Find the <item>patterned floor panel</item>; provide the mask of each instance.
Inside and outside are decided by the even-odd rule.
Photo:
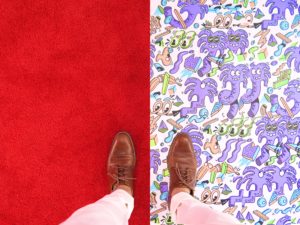
[[[151,0],[150,30],[151,76],[150,80],[151,118],[150,130],[151,134],[151,188],[151,223],[156,224],[176,224],[166,208],[168,192],[169,173],[167,169],[166,158],[171,141],[178,132],[187,132],[192,138],[198,164],[196,193],[195,197],[219,211],[230,214],[243,224],[300,224],[300,13],[300,3],[295,0],[269,0],[265,1],[255,0]]]

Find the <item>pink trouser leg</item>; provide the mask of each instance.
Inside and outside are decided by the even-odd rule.
[[[106,195],[101,199],[96,202],[79,209],[76,211],[64,222],[60,225],[128,225],[128,220],[132,212],[134,204],[134,200],[132,196],[127,193],[126,191],[118,189],[110,194]]]
[[[177,224],[192,225],[229,225],[238,224],[235,219],[227,214],[215,211],[207,205],[194,198],[189,194],[184,192],[180,192],[172,197],[171,202],[171,212]]]

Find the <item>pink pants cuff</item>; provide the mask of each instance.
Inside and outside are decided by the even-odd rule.
[[[133,197],[123,190],[118,189],[110,194],[106,195],[101,199],[96,202],[79,209],[72,214],[71,217],[61,224],[62,225],[123,225],[128,225],[128,220],[133,210],[134,205],[134,201]]]
[[[94,203],[86,206],[73,213],[69,219],[62,223],[62,225],[128,225],[128,220],[132,212],[134,204],[134,200],[133,197],[123,190],[117,190],[106,196]],[[215,211],[207,205],[202,203],[187,193],[181,192],[172,197],[170,210],[176,223],[176,224],[193,225],[233,225],[238,224],[232,217],[227,214]]]
[[[203,203],[193,197],[189,193],[182,192],[173,196],[171,202],[170,210],[173,217],[177,224],[192,225],[234,225],[239,224],[235,219],[227,214],[215,211],[206,204]]]

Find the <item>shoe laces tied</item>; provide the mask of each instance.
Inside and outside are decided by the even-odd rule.
[[[111,177],[115,180],[116,180],[116,184],[114,185],[116,185],[120,184],[120,180],[121,181],[125,182],[131,180],[135,180],[135,178],[129,177],[128,178],[128,174],[129,168],[124,167],[120,166],[116,166],[116,172],[115,174],[109,173],[107,174]]]
[[[195,173],[194,169],[192,168],[187,167],[183,168],[177,166],[179,165],[176,165],[176,172],[180,180],[181,184],[182,184],[188,187],[192,190],[194,190],[195,187],[194,186],[196,180]]]

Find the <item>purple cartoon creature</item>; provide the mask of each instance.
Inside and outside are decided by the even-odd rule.
[[[230,28],[228,31],[227,36],[227,48],[233,52],[233,53],[237,54],[240,49],[240,53],[243,54],[248,47],[249,46],[248,35],[246,31],[241,29],[239,29],[235,31],[234,30]]]
[[[297,115],[300,111],[300,79],[297,79],[290,81],[287,88],[284,91],[284,95],[286,95],[286,100],[287,102],[294,101],[294,105],[291,108],[291,112],[293,115]],[[274,110],[277,114],[281,116],[285,116],[289,115],[286,109],[280,106],[278,99],[278,95],[273,94],[273,95],[270,96],[270,101]]]
[[[297,173],[296,169],[288,164],[279,169],[279,167],[274,165],[270,166],[274,171],[272,174],[273,178],[273,182],[271,182],[276,184],[275,188],[276,186],[275,192],[279,195],[284,195],[284,187],[285,183],[287,185],[289,190],[291,191],[293,189],[293,185],[296,184],[297,180],[296,176],[297,174]]]
[[[269,78],[271,78],[270,67],[265,63],[259,63],[256,65],[253,63],[251,63],[251,67],[249,72],[249,76],[252,83],[252,87],[251,89],[247,89],[246,93],[241,97],[241,103],[244,104],[251,104],[250,109],[248,112],[249,117],[255,117],[259,109],[259,98],[261,91],[262,86],[262,82],[265,87],[267,87]]]
[[[298,4],[296,0],[267,0],[266,4],[264,5],[267,7],[269,7],[269,12],[272,16],[271,20],[264,20],[262,23],[262,28],[263,30],[267,30],[269,26],[277,26],[279,21],[282,20],[286,19],[286,11],[289,11],[291,15],[294,15],[294,10],[298,8]],[[276,12],[277,10],[277,13],[273,13]]]
[[[269,151],[271,146],[275,145],[275,144],[277,140],[277,144],[281,142],[284,134],[284,130],[280,125],[279,127],[278,121],[273,120],[268,117],[263,117],[263,118],[259,120],[256,124],[257,128],[256,129],[255,134],[258,135],[258,142],[260,143],[265,139],[266,139],[266,143],[261,147],[261,154],[256,160],[256,164],[259,166],[266,162],[269,158]]]
[[[187,28],[193,24],[193,23],[199,14],[200,18],[201,19],[205,18],[204,17],[208,12],[208,6],[203,4],[200,4],[199,0],[189,0],[185,1],[183,0],[179,0],[177,6],[182,9],[180,9],[180,14],[186,13],[188,14],[185,20],[184,21],[185,27],[173,16],[172,11],[172,7],[168,6],[167,5],[164,9],[164,13],[166,20],[165,22],[169,24],[173,27],[182,29]]]
[[[293,46],[286,49],[284,53],[285,57],[287,57],[287,64],[290,69],[292,66],[292,62],[294,62],[295,71],[299,73],[300,71],[300,46],[296,47],[297,46]],[[299,8],[300,10],[300,7]]]
[[[279,163],[282,163],[287,162],[290,158],[290,149],[292,149],[296,151],[298,156],[299,154],[300,156],[300,139],[297,137],[300,137],[300,117],[292,118],[288,116],[283,116],[279,119],[278,123],[281,128],[282,126],[282,128],[284,132],[283,136],[287,138],[286,142],[283,145],[282,154],[280,155],[278,159]]]
[[[191,77],[193,78],[188,78],[185,84],[187,86],[184,92],[186,95],[188,92],[188,99],[190,103],[191,101],[191,106],[182,108],[180,114],[181,112],[181,117],[184,117],[191,113],[196,113],[198,108],[204,107],[205,105],[205,99],[208,98],[212,104],[212,101],[213,103],[215,97],[217,94],[217,82],[211,78],[206,78],[202,80],[195,78]],[[196,100],[192,101],[193,97],[196,96]]]
[[[203,59],[203,63],[202,67],[198,70],[198,75],[202,77],[210,72],[212,67],[211,64],[212,59],[215,57],[223,56],[224,52],[226,48],[226,40],[227,36],[226,35],[223,31],[219,31],[213,32],[210,30],[202,30],[198,35],[199,39],[197,44],[200,49],[200,53],[207,53],[207,56]]]
[[[232,64],[226,64],[221,68],[222,72],[220,75],[220,80],[223,81],[223,88],[225,88],[228,82],[231,84],[231,90],[222,90],[219,94],[218,99],[219,97],[219,102],[224,105],[230,105],[230,108],[227,114],[227,118],[231,119],[235,117],[239,109],[238,99],[240,95],[240,87],[242,83],[244,88],[246,88],[247,84],[247,78],[249,71],[248,67],[247,66],[242,64],[235,66]]]
[[[229,206],[232,207],[234,206],[236,202],[242,202],[242,206],[245,206],[246,203],[254,203],[256,197],[260,197],[263,196],[263,188],[265,185],[270,193],[272,190],[272,181],[273,177],[272,175],[275,171],[273,167],[268,166],[261,169],[259,169],[253,166],[249,166],[245,168],[243,172],[243,176],[239,176],[234,178],[233,181],[237,183],[236,187],[239,191],[239,195],[237,196],[231,196],[229,199]],[[244,196],[244,189],[240,189],[243,184],[246,184],[246,190],[250,192],[249,193],[248,196]],[[251,187],[254,186],[254,188]]]

